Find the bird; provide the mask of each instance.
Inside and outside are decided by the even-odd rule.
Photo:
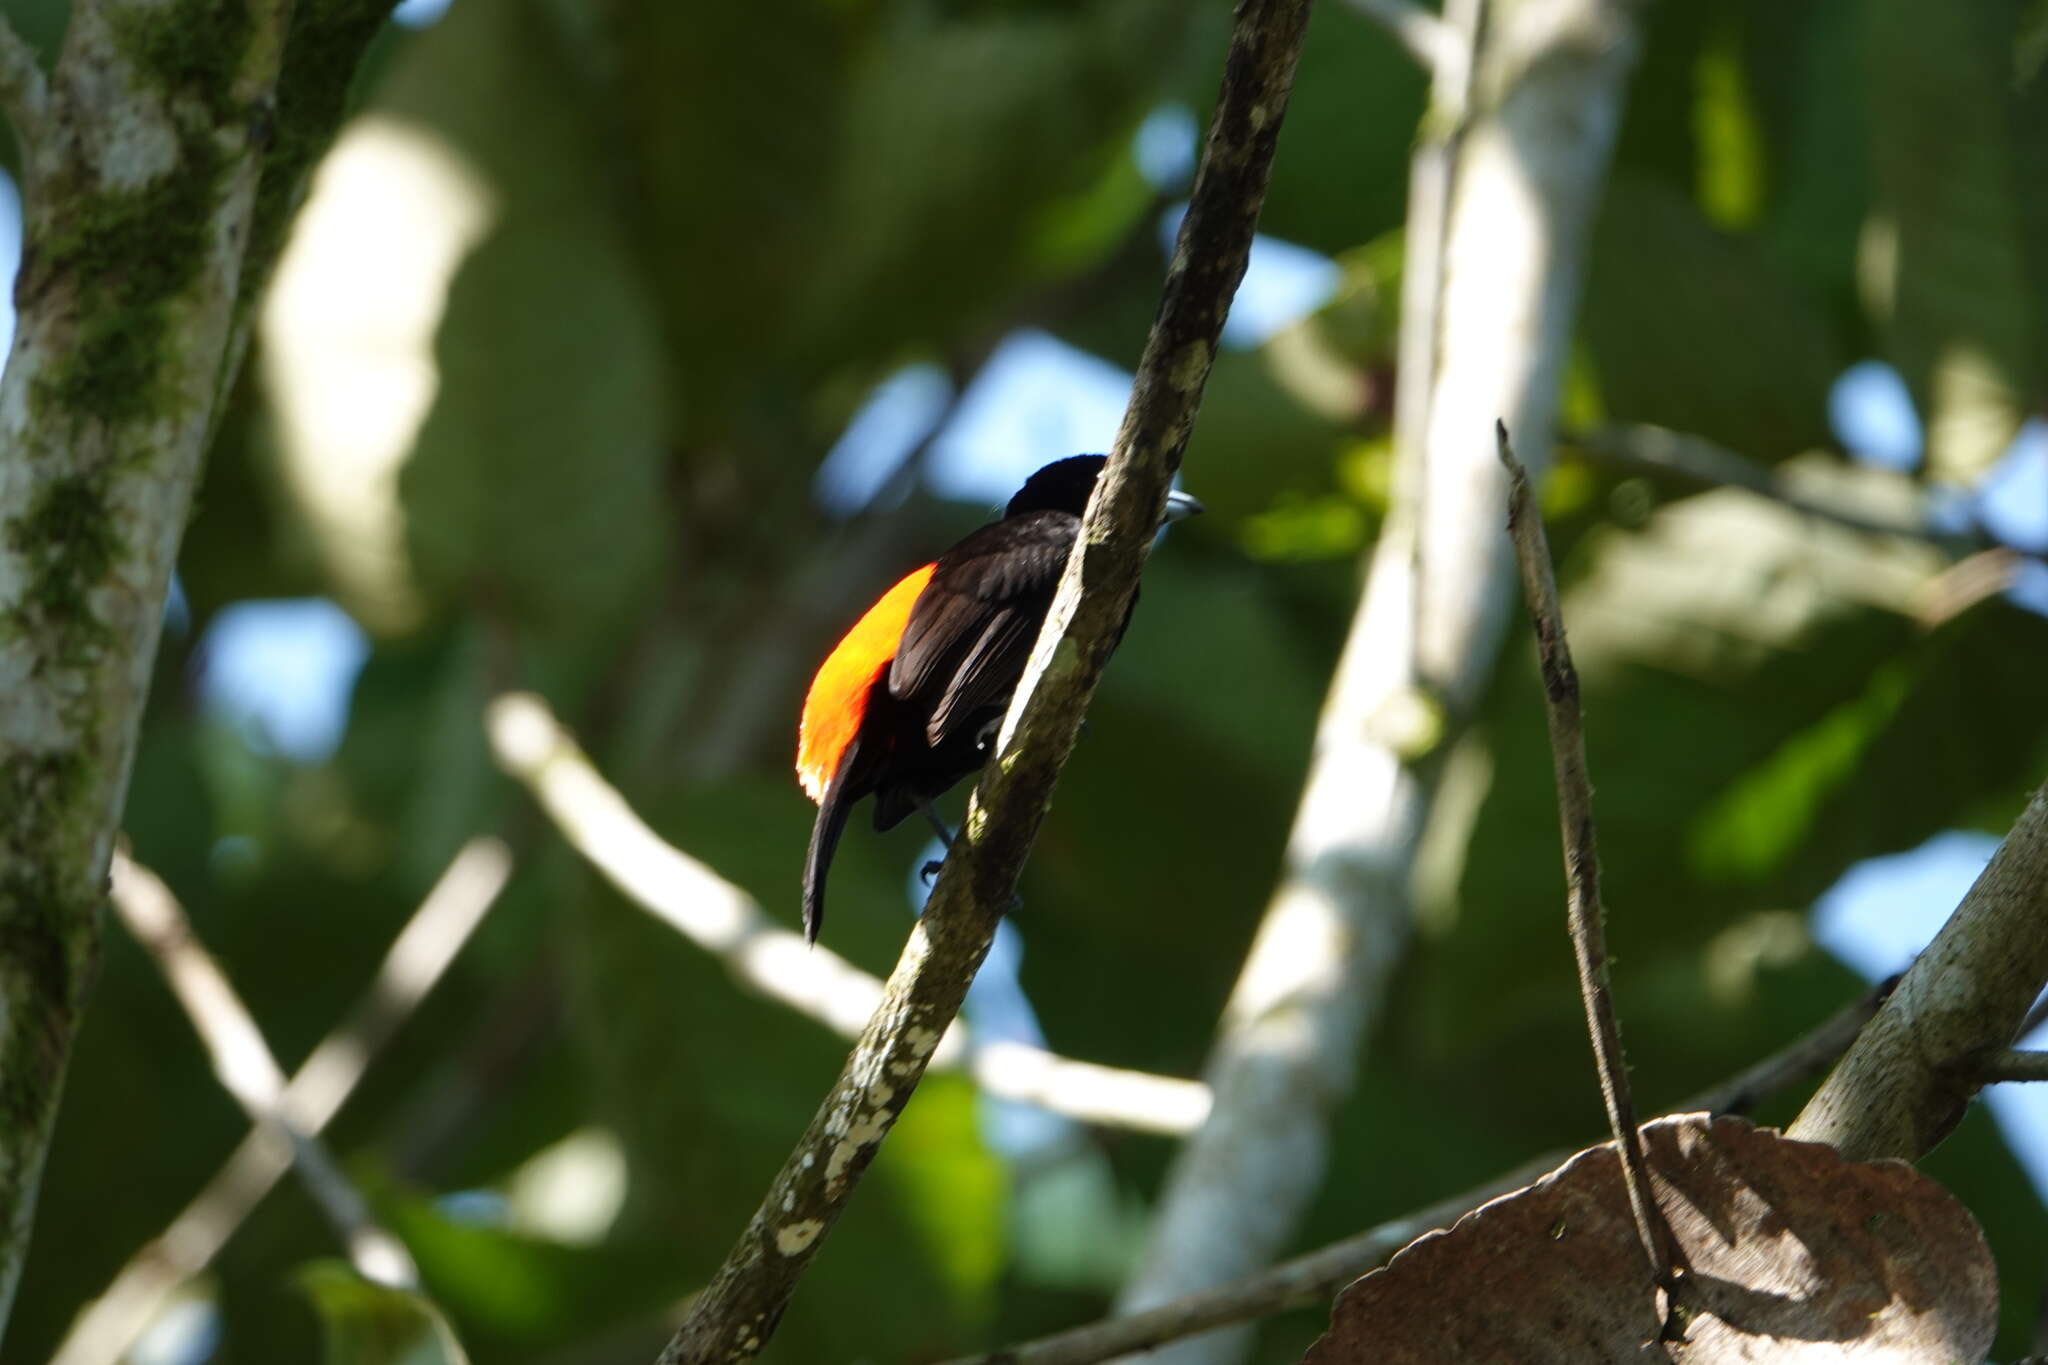
[[[802,875],[802,915],[806,941],[815,944],[822,925],[828,869],[853,805],[872,794],[874,827],[884,832],[921,810],[950,848],[950,836],[930,802],[982,767],[1052,601],[1092,490],[1108,460],[1100,454],[1058,459],[1032,473],[998,518],[969,534],[937,558],[902,577],[844,635],[813,676],[800,718],[796,771],[802,788],[818,806]],[[1199,513],[1202,505],[1176,489],[1168,494],[1161,524]]]

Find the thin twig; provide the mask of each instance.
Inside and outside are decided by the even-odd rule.
[[[948,1365],[1090,1365],[1225,1326],[1328,1300],[1346,1284],[1385,1263],[1394,1253],[1424,1233],[1447,1226],[1487,1201],[1529,1185],[1567,1160],[1569,1153],[1552,1152],[1526,1162],[1507,1174],[1415,1212],[1229,1283],[1181,1296],[1144,1310],[1062,1331]],[[1747,1108],[1773,1092],[1795,1085],[1841,1055],[1893,985],[1886,981],[1786,1047],[1716,1085],[1670,1108],[1669,1113],[1728,1113]]]
[[[2015,1039],[2024,1039],[2038,1028],[2048,1023],[2048,994],[2043,994],[2034,1003],[2014,1034]]]
[[[628,899],[718,959],[739,984],[851,1038],[858,1037],[883,997],[883,983],[826,948],[806,946],[800,935],[771,921],[751,895],[660,838],[601,776],[539,697],[512,693],[491,702],[486,725],[499,766],[526,786],[568,842]],[[989,1095],[1032,1103],[1080,1121],[1172,1136],[1197,1127],[1210,1109],[1210,1092],[1204,1083],[1075,1061],[1022,1043],[976,1043],[964,1025],[955,1021],[928,1062],[935,1068],[967,1071]]]
[[[2048,1082],[2048,1050],[1998,1049],[1982,1055],[1971,1068],[1980,1084],[2008,1082]]]
[[[318,1134],[341,1108],[373,1060],[437,982],[505,885],[510,870],[510,854],[496,838],[477,838],[464,845],[393,942],[375,976],[345,1020],[319,1043],[284,1088],[279,1107],[309,1135]],[[133,1256],[101,1295],[81,1313],[55,1355],[51,1365],[115,1365],[139,1337],[169,1295],[208,1264],[293,1163],[293,1147],[272,1128],[260,1124],[250,1132],[208,1184],[160,1235]]]
[[[1560,1164],[1570,1154],[1553,1151],[1487,1183],[1319,1249],[1226,1284],[1184,1295],[1147,1309],[1049,1335],[983,1355],[959,1359],[948,1365],[1088,1365],[1132,1353],[1149,1351],[1167,1343],[1220,1327],[1322,1302],[1356,1278],[1384,1264],[1396,1252],[1424,1234],[1447,1227],[1480,1205],[1530,1184]]]
[[[1905,518],[1889,517],[1804,494],[1773,471],[1701,437],[1647,424],[1608,425],[1562,435],[1560,439],[1601,463],[1615,468],[1676,479],[1697,487],[1732,487],[1744,489],[1801,513],[1858,532],[1928,540],[1950,546],[1982,544],[1982,533],[1959,533],[1938,527],[1928,515]]]
[[[1514,456],[1505,423],[1496,421],[1496,450],[1510,477],[1508,523],[1537,640],[1557,786],[1568,895],[1568,917],[1581,991],[1607,1115],[1618,1146],[1634,1222],[1654,1279],[1667,1286],[1678,1266],[1676,1247],[1653,1196],[1642,1151],[1609,984],[1590,778],[1586,764],[1578,679],[1565,637],[1551,558],[1541,518],[1532,505],[1526,472]]]
[[[1425,71],[1437,77],[1461,81],[1471,64],[1471,52],[1450,23],[1409,0],[1348,0],[1351,7],[1386,30]]]
[[[1393,486],[1386,522],[1365,562],[1370,567],[1325,698],[1276,880],[1223,1012],[1204,1075],[1218,1099],[1212,1116],[1178,1151],[1155,1206],[1142,1255],[1117,1296],[1116,1312],[1129,1315],[1256,1272],[1290,1250],[1294,1229],[1324,1186],[1333,1117],[1342,1106],[1410,939],[1409,877],[1439,768],[1428,756],[1447,711],[1452,724],[1484,687],[1497,631],[1464,609],[1508,587],[1489,542],[1472,554],[1423,534],[1425,506],[1456,523],[1460,507],[1493,505],[1431,452],[1431,411],[1439,381],[1459,366],[1523,376],[1540,388],[1542,365],[1465,349],[1455,358],[1442,348],[1454,182],[1473,120],[1473,63],[1435,70],[1409,173],[1394,410]],[[1227,1365],[1250,1351],[1240,1334],[1218,1333],[1174,1348],[1158,1365]],[[1478,46],[1486,0],[1446,0],[1442,20],[1467,56]],[[1454,646],[1424,659],[1424,621],[1470,623],[1445,629]],[[1488,317],[1499,317],[1500,290],[1489,287]]]
[[[1995,546],[1968,555],[1917,587],[1911,595],[1911,610],[1915,622],[1931,631],[1975,606],[2016,586],[2030,557],[2008,546]]]
[[[1843,1054],[1880,1007],[1900,979],[1896,976],[1885,980],[1842,1009],[1793,1044],[1710,1089],[1695,1094],[1668,1110],[1673,1113],[1748,1114],[1761,1099],[1822,1073]]]
[[[417,1270],[401,1242],[377,1225],[364,1198],[343,1173],[323,1144],[287,1111],[284,1100],[287,1081],[254,1020],[220,968],[197,939],[184,912],[161,879],[117,849],[111,868],[112,901],[122,922],[156,962],[210,1054],[217,1079],[256,1124],[288,1140],[300,1179],[334,1226],[358,1271],[370,1279],[404,1288],[417,1286]]]
[[[32,141],[47,113],[48,83],[36,54],[4,14],[0,14],[0,111],[5,113],[19,143],[26,144]]]
[[[1215,115],[1128,407],[1049,612],[951,854],[867,1030],[741,1237],[659,1358],[662,1364],[748,1360],[765,1345],[811,1261],[912,1092],[961,1004],[1011,898],[1090,699],[1123,625],[1200,402],[1232,295],[1243,274],[1263,200],[1309,12],[1309,0],[1240,0]]]

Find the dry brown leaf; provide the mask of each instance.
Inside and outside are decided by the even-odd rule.
[[[1446,1231],[1427,1234],[1338,1296],[1330,1330],[1310,1350],[1303,1365],[1400,1365],[1404,1362],[1623,1363],[1666,1359],[1701,1365],[1741,1362],[1811,1365],[1827,1362],[1980,1362],[1993,1341],[1997,1315],[1997,1272],[1971,1213],[1937,1183],[1902,1161],[1847,1162],[1825,1145],[1793,1141],[1737,1118],[1688,1115],[1656,1120],[1642,1129],[1658,1201],[1692,1270],[1686,1302],[1694,1308],[1684,1342],[1658,1345],[1659,1303],[1632,1224],[1613,1143],[1583,1151],[1538,1183],[1486,1204]]]

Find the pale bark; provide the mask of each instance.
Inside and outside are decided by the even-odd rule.
[[[1852,1159],[1919,1159],[1953,1129],[1978,1087],[1992,1077],[2048,979],[2048,786],[2036,792],[1988,865],[1933,942],[1923,951],[1847,1054],[1787,1130],[1790,1137],[1831,1143]]]
[[[1397,441],[1396,502],[1372,559],[1366,590],[1326,703],[1281,879],[1232,996],[1208,1073],[1216,1103],[1209,1123],[1184,1147],[1168,1179],[1144,1259],[1118,1306],[1131,1312],[1243,1276],[1278,1256],[1325,1176],[1330,1115],[1348,1092],[1372,1014],[1408,941],[1410,877],[1446,738],[1473,706],[1492,670],[1514,581],[1501,521],[1506,479],[1493,454],[1493,421],[1508,421],[1537,477],[1549,466],[1562,369],[1591,225],[1612,147],[1635,46],[1634,5],[1617,0],[1496,0],[1476,62],[1471,113],[1462,128],[1442,126],[1443,108],[1433,111],[1421,157],[1436,151],[1436,138],[1458,138],[1442,240],[1440,293],[1412,279],[1403,290],[1406,323],[1435,319],[1434,336],[1402,338],[1404,370],[1418,354],[1434,364],[1426,402],[1397,413]],[[1248,1328],[1182,1342],[1146,1359],[1159,1365],[1235,1361],[1249,1345]],[[1409,262],[1426,261],[1436,232],[1411,215]],[[1411,214],[1428,212],[1431,196],[1411,193]]]
[[[624,896],[719,960],[739,985],[854,1040],[859,1037],[883,998],[885,984],[826,947],[806,943],[802,935],[771,920],[750,894],[658,836],[602,777],[538,696],[510,693],[493,700],[485,720],[499,767],[526,786],[566,840]],[[931,1055],[930,1069],[966,1071],[990,1096],[1033,1104],[1081,1122],[1179,1136],[1198,1126],[1210,1108],[1208,1088],[1198,1081],[1121,1069],[1069,1058],[1019,1042],[981,1043],[956,1019]]]
[[[285,1086],[280,1105],[308,1134],[318,1135],[341,1109],[373,1061],[437,983],[503,889],[512,868],[509,850],[495,838],[477,837],[463,847],[397,937],[349,1016],[318,1044]],[[132,1257],[102,1295],[82,1309],[52,1359],[51,1365],[118,1365],[179,1285],[201,1273],[292,1165],[293,1145],[274,1130],[260,1125],[252,1129],[208,1183],[167,1228]]]
[[[23,148],[24,268],[16,289],[18,326],[0,390],[0,1212],[0,1325],[19,1279],[65,1069],[99,953],[101,905],[166,595],[205,445],[239,353],[249,294],[281,232],[305,168],[330,133],[354,61],[387,7],[350,0],[307,0],[299,28],[287,0],[224,7],[211,1],[79,0],[47,79],[9,32],[0,38],[0,88]],[[281,72],[309,60],[303,95],[280,88]]]

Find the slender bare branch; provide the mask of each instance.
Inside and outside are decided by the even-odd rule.
[[[2016,1039],[2024,1039],[2036,1029],[2048,1023],[2048,994],[2044,994],[2034,1002],[2015,1034]]]
[[[1888,1157],[1915,1160],[1933,1147],[1958,1123],[1981,1081],[1972,1068],[1977,1058],[2009,1046],[2048,979],[2048,786],[2037,791],[1963,901],[1788,1130],[1793,1138],[1831,1143],[1853,1161]]]
[[[27,143],[34,139],[46,115],[48,102],[48,83],[35,53],[4,14],[0,14],[0,113],[4,113],[20,142]]]
[[[1461,81],[1471,62],[1470,46],[1448,21],[1409,0],[1347,0],[1352,8],[1379,25],[1426,71],[1435,76]]]
[[[1764,1098],[1824,1072],[1848,1049],[1897,984],[1899,977],[1892,977],[1872,988],[1796,1042],[1731,1078],[1670,1108],[1671,1113],[1747,1114]]]
[[[1676,1246],[1650,1188],[1610,989],[1590,777],[1586,760],[1578,678],[1565,636],[1551,556],[1541,518],[1532,505],[1527,474],[1514,455],[1505,422],[1495,422],[1497,454],[1510,476],[1508,521],[1537,642],[1555,770],[1567,886],[1569,931],[1603,1099],[1617,1146],[1636,1228],[1653,1276],[1662,1281],[1676,1266]]]
[[[1562,439],[1606,466],[1678,480],[1697,487],[1737,487],[1769,499],[1803,514],[1861,532],[1936,541],[1945,545],[1964,546],[1982,543],[1982,535],[1959,534],[1939,527],[1925,510],[1915,517],[1890,516],[1811,496],[1780,475],[1704,438],[1648,424],[1619,424],[1566,434]]]
[[[510,875],[510,855],[500,840],[478,837],[461,849],[392,943],[377,972],[345,1020],[322,1040],[286,1085],[280,1106],[308,1134],[318,1134],[337,1114],[374,1059],[438,981],[496,899]],[[176,1287],[202,1271],[292,1164],[293,1148],[272,1129],[259,1123],[168,1228],[134,1255],[100,1296],[81,1312],[52,1360],[52,1365],[118,1365]]]
[[[1049,1335],[949,1365],[1086,1365],[1157,1347],[1203,1332],[1327,1300],[1350,1281],[1378,1267],[1414,1238],[1448,1225],[1485,1202],[1534,1182],[1569,1158],[1570,1153],[1552,1152],[1526,1162],[1507,1174],[1428,1207],[1237,1280],[1170,1300],[1148,1309]],[[1670,1113],[1727,1113],[1747,1109],[1766,1096],[1801,1082],[1842,1054],[1891,988],[1889,981],[1878,986],[1784,1048],[1730,1078],[1670,1108]]]
[[[112,865],[112,902],[124,924],[156,962],[211,1056],[216,1077],[256,1125],[288,1141],[299,1176],[335,1228],[357,1270],[367,1278],[402,1287],[417,1287],[417,1270],[402,1243],[376,1223],[365,1201],[320,1141],[285,1109],[286,1079],[255,1022],[214,959],[198,941],[185,914],[168,888],[156,875],[117,850]]]
[[[1132,1353],[1145,1352],[1195,1334],[1327,1300],[1348,1283],[1385,1263],[1395,1252],[1426,1233],[1447,1227],[1483,1203],[1532,1183],[1565,1160],[1569,1153],[1552,1151],[1492,1181],[1258,1273],[1136,1312],[1050,1335],[984,1355],[961,1359],[949,1365],[1089,1365]]]
[[[1982,602],[2003,593],[2018,583],[2029,557],[2011,547],[1997,546],[1966,556],[1921,585],[1911,596],[1912,617],[1923,627],[1932,630]]]
[[[1248,258],[1306,26],[1309,0],[1242,0],[1236,11],[1219,100],[1154,322],[1135,375],[1132,396],[1055,598],[940,880],[885,990],[884,999],[835,1084],[739,1240],[659,1359],[663,1364],[747,1360],[760,1350],[954,1018],[1008,905],[1087,706],[1125,619],[1197,411],[1229,304]]]
[[[568,842],[627,898],[718,959],[741,986],[795,1010],[848,1038],[858,1037],[883,997],[883,983],[826,948],[806,946],[799,934],[773,923],[750,895],[659,837],[597,771],[541,700],[529,693],[497,697],[486,716],[488,733],[499,765],[528,788]],[[956,1020],[930,1059],[931,1067],[968,1071],[991,1096],[1030,1102],[1084,1122],[1176,1135],[1198,1126],[1210,1107],[1209,1089],[1203,1083],[1070,1060],[1019,1042],[981,1044]]]
[[[2006,1082],[2048,1082],[2048,1050],[1997,1049],[1983,1055],[1974,1063],[1973,1070],[1980,1083],[1987,1084]]]
[[[1140,1266],[1119,1297],[1119,1311],[1134,1311],[1251,1273],[1281,1254],[1325,1177],[1333,1115],[1348,1095],[1387,985],[1407,949],[1412,871],[1450,743],[1488,686],[1511,604],[1513,565],[1495,524],[1505,481],[1472,415],[1510,414],[1532,468],[1545,468],[1581,269],[1634,54],[1637,5],[1623,0],[1447,0],[1443,14],[1464,35],[1486,34],[1469,80],[1434,82],[1411,173],[1392,501],[1317,729],[1313,755],[1288,838],[1283,870],[1232,992],[1207,1069],[1216,1111],[1174,1160]],[[1250,1351],[1247,1332],[1218,1332],[1176,1344],[1155,1365],[1227,1365]]]

